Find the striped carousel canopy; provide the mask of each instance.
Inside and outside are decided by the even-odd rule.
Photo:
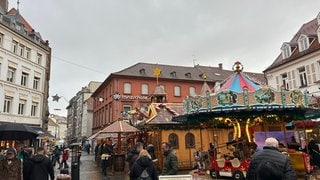
[[[234,73],[234,74],[226,80],[222,87],[218,90],[220,91],[224,91],[227,90],[239,93],[243,92],[243,88],[247,88],[248,92],[253,92],[259,89],[261,89],[260,85],[252,80],[246,75],[243,73],[242,72],[243,68],[242,64],[238,61],[236,62],[235,63],[233,67]]]

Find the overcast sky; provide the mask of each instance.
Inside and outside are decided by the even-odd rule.
[[[216,66],[222,62],[225,69],[231,69],[234,62],[238,60],[242,62],[246,71],[261,72],[274,61],[279,54],[282,43],[290,40],[303,24],[315,18],[320,11],[320,0],[314,0],[303,1],[299,0],[174,0],[47,0],[20,0],[19,11],[36,31],[40,32],[44,40],[49,40],[52,51],[52,59],[49,101],[50,113],[66,116],[66,112],[67,100],[71,99],[74,95],[91,81],[104,81],[110,73],[118,71],[139,62],[192,66],[195,58],[196,64],[211,66]],[[52,102],[51,96],[57,94],[64,97],[58,102]],[[9,8],[17,7],[16,0],[10,0]]]

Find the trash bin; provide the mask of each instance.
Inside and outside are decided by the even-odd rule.
[[[81,153],[81,143],[72,143],[71,145],[70,143],[71,155],[71,180],[79,180],[80,178],[80,163],[79,152],[78,154],[79,150]]]
[[[113,161],[114,169],[115,172],[120,172],[124,171],[125,165],[125,154],[115,154],[114,157]]]

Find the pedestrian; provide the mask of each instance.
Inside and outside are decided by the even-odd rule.
[[[91,146],[91,144],[89,142],[86,146],[86,150],[88,155],[90,154]]]
[[[54,180],[54,171],[53,166],[51,161],[45,154],[45,150],[43,147],[39,147],[37,151],[37,154],[31,158],[32,162],[33,162],[33,166],[31,171],[31,175],[30,179],[35,180],[49,180],[49,175],[51,180]]]
[[[143,143],[141,142],[137,142],[129,151],[127,155],[127,161],[129,164],[129,171],[131,171],[131,169],[134,163],[137,159],[139,156],[140,151],[144,149]]]
[[[13,148],[9,148],[6,152],[5,158],[0,161],[0,175],[1,179],[8,180],[22,180],[22,164],[20,160],[16,157],[17,154],[15,149]]]
[[[113,151],[112,140],[110,145],[110,140],[106,139],[103,141],[103,145],[101,147],[101,167],[103,175],[107,176],[107,167],[112,165],[112,161],[111,156],[113,155]]]
[[[55,167],[57,161],[58,165],[58,169],[60,169],[61,163],[60,163],[61,149],[60,151],[59,146],[55,146],[55,149],[53,151],[53,159],[52,157],[53,161],[52,164],[53,162],[53,167]]]
[[[262,151],[257,152],[253,155],[249,165],[248,171],[246,177],[247,180],[265,180],[269,179],[276,180],[296,180],[297,178],[296,174],[291,165],[289,158],[278,150],[279,144],[278,140],[277,139],[270,137],[272,138],[267,138],[265,141],[265,146],[264,146]]]
[[[59,169],[63,168],[64,169],[70,168],[69,167],[67,163],[67,161],[69,157],[69,150],[70,149],[66,148],[63,150],[62,159],[60,164],[60,168]]]
[[[178,171],[178,160],[176,155],[171,146],[168,142],[164,142],[163,144],[162,142],[161,149],[162,151],[164,156],[163,163],[162,175],[176,175]]]
[[[32,158],[32,148],[26,148],[24,149],[23,149],[21,153],[23,154],[23,180],[32,180],[31,177],[32,170],[33,166],[33,162],[31,158]]]
[[[151,158],[151,156],[148,152],[148,151],[143,149],[140,152],[136,162],[133,164],[132,169],[129,174],[130,178],[130,180],[138,180],[139,178],[139,176],[141,180],[142,178],[147,179],[158,180],[158,177],[156,169],[154,164]],[[146,173],[142,171],[146,170]]]
[[[152,160],[156,160],[157,159],[155,155],[155,152],[154,145],[150,143],[147,145],[146,151],[147,150],[150,155]]]

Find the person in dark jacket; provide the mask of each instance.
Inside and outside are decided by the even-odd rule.
[[[248,171],[246,177],[247,180],[262,180],[269,179],[278,180],[276,179],[283,180],[296,180],[297,178],[296,174],[291,165],[289,158],[278,150],[279,145],[278,141],[274,138],[267,138],[265,141],[265,145],[262,151],[257,152],[253,155],[249,165]]]
[[[129,164],[129,171],[130,171],[134,163],[137,159],[139,155],[140,151],[144,149],[143,143],[139,142],[137,142],[130,150],[127,155],[127,161]]]
[[[110,140],[105,139],[103,145],[101,146],[101,150],[100,154],[101,158],[101,166],[103,175],[107,176],[107,167],[112,165],[112,155],[114,154],[113,151],[112,141]]]
[[[165,142],[163,144],[162,142],[161,149],[162,151],[164,156],[163,163],[162,175],[176,175],[178,171],[178,161],[177,157],[175,153],[171,147],[169,143]]]
[[[23,180],[32,180],[30,176],[31,176],[33,164],[31,157],[32,157],[32,149],[28,148],[26,148],[21,152],[23,155]]]
[[[153,180],[158,180],[158,177],[156,169],[154,164],[152,160],[150,155],[147,150],[141,150],[139,154],[138,158],[134,164],[133,163],[132,169],[129,174],[130,178],[130,180],[137,180],[145,169],[148,173],[150,178]]]
[[[36,155],[31,158],[31,159],[33,163],[32,171],[30,179],[35,180],[49,180],[49,175],[51,179],[52,180],[54,180],[54,171],[52,163],[50,159],[46,156],[45,155],[45,151],[43,147],[39,147]]]

